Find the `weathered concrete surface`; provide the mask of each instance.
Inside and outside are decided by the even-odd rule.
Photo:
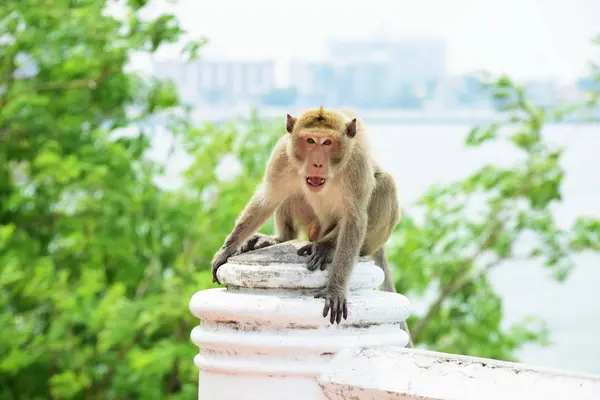
[[[407,346],[408,336],[398,325],[409,316],[410,303],[404,295],[373,290],[383,282],[383,272],[369,259],[361,259],[354,267],[348,301],[349,316],[334,326],[322,314],[324,299],[315,299],[309,291],[325,286],[329,271],[309,271],[306,267],[307,257],[299,257],[296,252],[305,242],[290,242],[233,257],[219,269],[219,280],[228,287],[198,291],[190,300],[190,310],[202,323],[191,332],[191,339],[200,349],[194,360],[199,369],[199,399],[241,400],[248,399],[273,400],[308,400],[325,399],[317,379],[327,368],[334,354],[347,347],[381,345]]]
[[[352,293],[348,300],[349,316],[338,325],[332,326],[327,318],[322,317],[324,300],[308,295],[289,293],[275,293],[268,291],[255,293],[239,292],[219,288],[200,291],[193,295],[190,302],[190,309],[193,315],[203,320],[206,324],[213,323],[239,330],[254,331],[265,329],[293,329],[310,330],[325,329],[329,334],[350,332],[350,328],[365,328],[372,326],[398,323],[407,319],[410,314],[410,303],[405,296],[394,293],[369,290]],[[313,342],[314,347],[320,345]],[[398,336],[394,329],[394,335]],[[344,338],[338,339],[343,342]]]
[[[293,240],[279,244],[249,252],[240,254],[229,258],[228,263],[244,264],[247,265],[254,264],[265,265],[273,263],[278,264],[306,264],[307,257],[297,255],[297,251],[308,242],[300,240]],[[372,258],[360,257],[358,261],[371,261]]]
[[[329,275],[329,269],[312,271],[307,270],[306,264],[309,257],[297,256],[297,250],[308,242],[300,241],[291,241],[231,257],[228,262],[219,268],[217,276],[220,282],[230,288],[277,289],[289,289],[294,290],[325,288]],[[384,279],[384,272],[376,266],[371,258],[360,257],[354,267],[350,279],[349,289],[352,291],[360,289],[372,289],[380,286]]]
[[[461,400],[600,400],[600,376],[567,372],[535,367],[521,364],[435,352],[386,346],[367,348],[348,348],[338,353],[332,361],[328,370],[321,376],[319,381],[328,399],[358,399],[381,400],[386,399]]]

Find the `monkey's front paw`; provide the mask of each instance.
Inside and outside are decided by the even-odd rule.
[[[279,243],[278,238],[265,235],[260,233],[256,233],[249,238],[239,249],[236,254],[241,254],[247,252],[256,250],[274,245]]]
[[[332,257],[332,252],[333,246],[326,243],[314,242],[316,243],[310,243],[302,247],[298,250],[297,254],[301,256],[305,256],[309,255],[310,257],[307,263],[307,267],[310,271],[314,271],[318,268],[321,270],[325,270],[328,262],[330,264]]]
[[[330,323],[332,324],[335,322],[340,323],[342,318],[347,319],[348,314],[347,301],[346,297],[344,293],[337,290],[333,290],[325,288],[314,296],[316,298],[325,298],[325,304],[323,310],[323,317],[327,317],[328,312],[330,311]]]
[[[221,266],[226,263],[229,257],[229,253],[225,249],[221,248],[214,256],[211,262],[213,279],[212,278],[213,283],[216,283],[221,284],[218,279],[217,276],[217,272],[220,266]]]

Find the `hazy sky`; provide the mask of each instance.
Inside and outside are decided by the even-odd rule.
[[[462,73],[478,69],[499,73],[506,72],[518,78],[539,77],[567,79],[585,71],[587,61],[600,52],[591,45],[591,38],[600,33],[600,0],[323,0],[213,0],[209,1],[182,0],[174,6],[166,1],[153,11],[168,10],[177,14],[186,29],[195,34],[207,36],[210,42],[202,54],[221,56],[233,59],[249,59],[272,58],[282,62],[295,58],[320,56],[329,38],[342,37],[366,39],[372,36],[398,38],[424,35],[442,38],[446,42],[448,50],[448,68],[451,73]]]

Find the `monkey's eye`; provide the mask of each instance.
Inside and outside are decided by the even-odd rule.
[[[308,138],[307,141],[309,144],[315,144],[315,142],[312,138]]]
[[[331,140],[328,139],[326,140],[321,144],[328,146],[332,144]]]

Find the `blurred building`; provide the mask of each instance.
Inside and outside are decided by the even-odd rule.
[[[433,90],[433,94],[427,104],[429,108],[435,109],[458,108],[461,102],[459,96],[459,94],[465,89],[465,81],[463,77],[459,76],[447,76],[438,80]]]
[[[321,62],[309,62],[297,61],[292,64],[290,76],[292,81],[297,87],[301,103],[309,103],[324,102],[329,105],[351,105],[361,107],[417,107],[430,86],[446,75],[446,51],[444,42],[436,39],[419,38],[396,41],[388,40],[371,40],[361,41],[339,40],[332,41],[328,44],[326,57]]]
[[[172,80],[176,86],[182,101],[192,103],[196,103],[199,101],[200,97],[198,90],[199,84],[199,79],[197,63],[184,63],[178,60],[167,60],[165,61],[155,62],[153,66],[153,74],[159,78]]]
[[[203,96],[203,102],[214,104],[236,104],[242,102],[253,103],[258,103],[261,97],[272,89],[275,85],[275,66],[273,61],[242,62],[232,61],[205,61],[200,63],[199,67],[200,85],[199,89]]]
[[[350,41],[336,40],[329,43],[328,49],[329,57],[337,63],[352,64],[373,64],[386,66],[386,77],[402,84],[427,81],[445,76],[447,71],[446,62],[446,46],[442,40],[426,38],[414,38],[416,39],[392,40],[378,40]]]
[[[573,83],[560,87],[557,96],[558,100],[569,103],[585,102],[588,98],[587,94],[578,87],[577,83]]]
[[[340,78],[334,66],[326,62],[294,61],[290,67],[290,76],[291,84],[296,87],[298,95],[298,103],[303,105],[316,104],[321,104],[326,105],[337,104],[339,96],[336,89],[339,85],[335,82]]]
[[[446,109],[465,108],[482,109],[491,107],[490,95],[488,91],[483,87],[479,77],[470,75],[464,76],[446,76],[436,81],[436,83],[429,88],[427,98],[426,107],[432,109]]]
[[[155,75],[166,78],[173,79],[178,88],[182,100],[197,105],[207,104],[214,105],[235,105],[244,103],[255,104],[259,102],[261,97],[275,86],[275,66],[273,61],[247,61],[203,60],[186,63],[177,61],[160,62],[155,64]]]
[[[524,84],[525,93],[530,101],[537,106],[546,107],[551,106],[557,102],[559,95],[559,89],[557,85],[553,82],[534,81],[532,82],[528,82]]]

